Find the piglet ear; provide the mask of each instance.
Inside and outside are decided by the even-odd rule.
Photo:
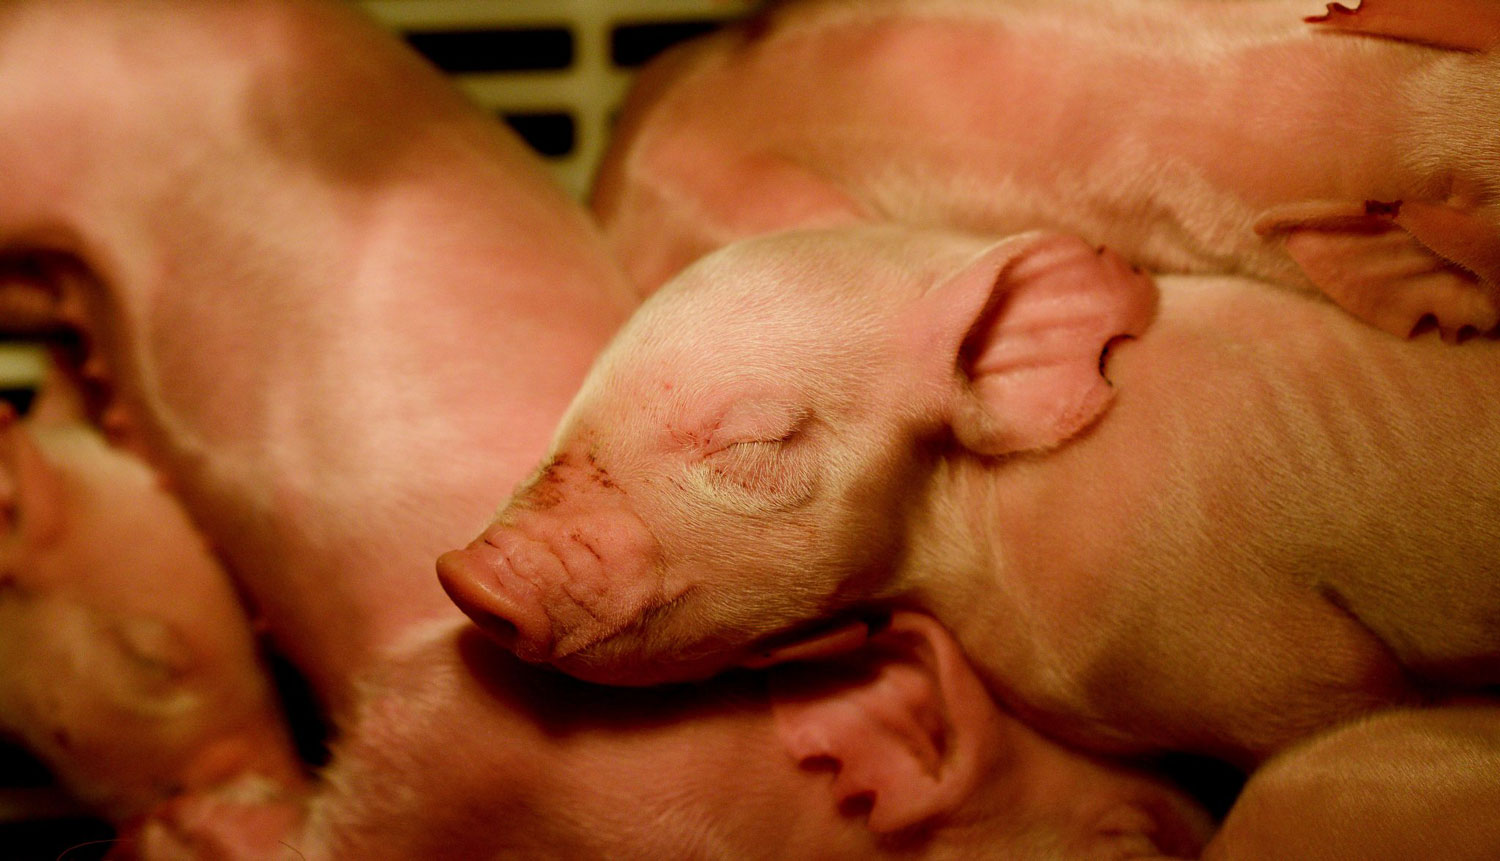
[[[914,319],[924,329],[923,348],[938,363],[928,365],[949,389],[947,414],[957,440],[977,454],[992,456],[1053,447],[1070,438],[1103,414],[1114,394],[1102,371],[1104,353],[1114,340],[1140,335],[1154,315],[1158,290],[1150,277],[1134,270],[1113,252],[1096,248],[1072,235],[1034,232],[1005,239],[987,248],[923,297]]]
[[[39,449],[26,426],[20,421],[9,404],[0,401],[0,541],[9,547],[14,540],[33,547],[48,543],[61,532],[63,520],[63,489],[60,475]]]
[[[805,771],[828,771],[832,805],[843,815],[860,818],[874,834],[887,835],[949,817],[971,798],[983,781],[995,779],[993,758],[1002,747],[998,708],[949,633],[928,616],[899,610],[885,627],[849,652],[787,664],[771,672],[770,688],[774,727],[785,749]]]

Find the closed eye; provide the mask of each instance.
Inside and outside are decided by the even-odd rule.
[[[704,462],[707,478],[716,488],[744,491],[778,508],[800,504],[812,496],[817,472],[805,445],[805,423],[788,430],[779,439],[743,440],[729,444],[709,455]]]
[[[705,454],[714,454],[739,444],[788,442],[802,430],[810,418],[810,413],[793,402],[756,400],[734,402],[708,429]]]
[[[731,443],[709,455],[709,459],[718,465],[717,471],[732,473],[736,472],[759,473],[774,468],[776,460],[785,444],[784,440],[746,440]]]

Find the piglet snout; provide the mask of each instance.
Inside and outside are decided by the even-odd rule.
[[[641,521],[628,511],[609,507],[575,517],[559,517],[549,512],[523,512],[493,525],[466,548],[444,554],[438,561],[439,580],[451,598],[482,630],[525,661],[552,662],[589,649],[636,624],[644,613],[663,602],[657,569],[658,547]]]
[[[492,638],[505,648],[528,660],[543,661],[550,655],[554,640],[550,621],[531,582],[518,574],[504,551],[482,537],[463,549],[446,552],[437,560],[437,571],[441,585],[455,604]]]

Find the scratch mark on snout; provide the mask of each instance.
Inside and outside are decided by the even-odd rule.
[[[668,599],[657,597],[640,609],[634,618],[623,624],[615,624],[604,628],[568,648],[566,654],[576,656],[605,657],[604,653],[612,649],[622,648],[619,644],[634,639],[643,643],[653,640],[653,633],[698,589],[696,585],[688,587],[675,597]],[[626,649],[639,656],[639,645]]]
[[[593,605],[593,601],[589,597],[582,594],[577,584],[569,578],[565,578],[562,582],[562,589],[574,606],[580,609],[591,618],[594,623],[602,625],[606,623],[604,617]]]
[[[585,455],[590,470],[589,478],[602,487],[611,490],[619,490],[619,485],[610,476],[607,469],[599,464],[596,454],[591,450]]]
[[[562,504],[571,491],[585,491],[595,488],[621,493],[626,492],[600,461],[594,449],[590,447],[584,452],[581,463],[575,453],[561,452],[555,455],[541,467],[531,485],[523,495],[526,507],[538,511],[546,511]]]
[[[578,529],[574,529],[567,532],[567,537],[588,551],[602,565],[605,561],[604,557],[594,545],[594,544],[587,539],[582,531]]]

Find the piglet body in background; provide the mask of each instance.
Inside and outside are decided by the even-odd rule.
[[[132,826],[165,803],[216,790],[269,804],[287,803],[306,787],[301,765],[285,731],[277,699],[232,584],[176,502],[141,462],[108,446],[98,433],[81,422],[22,424],[12,416],[0,418],[0,452],[5,518],[0,558],[0,731],[14,736],[46,762],[69,792],[119,825]]]
[[[1106,750],[1196,750],[1248,765],[1304,734],[1376,706],[1415,699],[1409,678],[1461,689],[1500,682],[1500,583],[1493,568],[1500,537],[1500,412],[1476,394],[1500,383],[1500,346],[1486,341],[1452,351],[1433,339],[1402,343],[1308,297],[1233,278],[1160,278],[1160,298],[1151,280],[1071,236],[1032,233],[997,241],[884,227],[789,233],[738,243],[699,262],[648,301],[601,357],[562,424],[551,457],[478,540],[439,561],[446,589],[468,613],[522,656],[605,682],[651,682],[773,660],[792,635],[813,653],[860,641],[859,625],[808,631],[854,607],[894,602],[928,609],[956,633],[1006,704],[1073,742]]]
[[[141,452],[162,472],[224,558],[275,641],[338,715],[351,705],[353,679],[411,624],[454,612],[431,578],[432,558],[483,521],[536,457],[596,351],[632,305],[628,289],[586,216],[504,126],[463,100],[446,80],[345,3],[188,0],[134,4],[80,0],[41,0],[0,6],[0,126],[19,131],[0,142],[0,331],[75,330],[83,335],[103,422],[117,442]]]
[[[1207,861],[1232,861],[1287,857],[1339,861],[1351,858],[1387,861],[1424,857],[1477,861],[1493,858],[1500,847],[1500,746],[1500,708],[1471,703],[1441,708],[1391,710],[1341,727],[1298,745],[1273,759],[1251,778],[1219,832],[1201,856]]]
[[[1004,234],[1041,227],[1075,232],[1155,271],[1242,274],[1296,287],[1320,289],[1359,317],[1402,336],[1429,318],[1448,334],[1492,330],[1500,320],[1500,162],[1493,119],[1500,111],[1500,53],[1448,49],[1359,34],[1365,30],[1473,49],[1475,35],[1500,32],[1500,11],[1484,0],[1427,3],[1389,0],[1318,25],[1303,21],[1326,5],[1316,0],[1032,2],[878,0],[779,4],[753,23],[672,53],[643,76],[595,187],[594,204],[611,242],[643,291],[653,289],[694,258],[726,242],[779,229],[882,220]]]
[[[318,780],[303,805],[269,805],[263,796],[199,795],[152,819],[137,844],[148,858],[404,857],[370,848],[347,855],[326,848],[364,828],[365,814],[417,841],[456,799],[441,792],[405,793],[412,780],[451,792],[474,772],[478,750],[505,759],[515,737],[476,729],[464,750],[422,732],[460,707],[392,687],[426,678],[420,667],[394,679],[386,664],[431,626],[464,621],[434,580],[432,559],[486,522],[496,503],[534,464],[594,355],[634,302],[587,215],[501,123],[463,100],[448,81],[342,0],[152,0],[24,0],[0,4],[0,124],[12,131],[0,143],[0,331],[76,336],[93,415],[119,445],[143,454],[222,558],[260,625],[321,699],[334,734],[329,772],[358,777]],[[473,844],[448,843],[453,858],[483,855]],[[470,827],[480,845],[494,836]],[[377,720],[361,702],[379,702]]]

